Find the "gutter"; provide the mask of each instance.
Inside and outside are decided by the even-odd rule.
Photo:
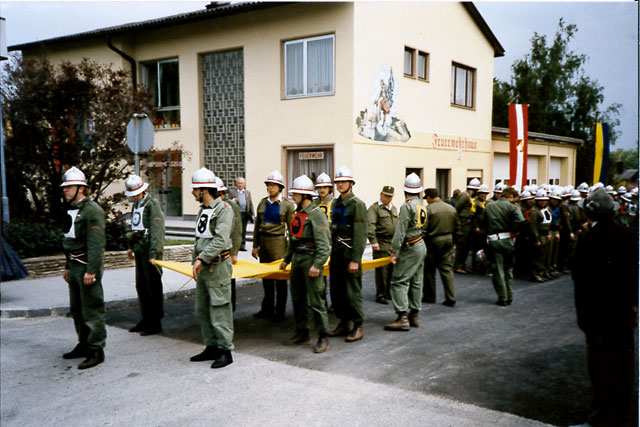
[[[138,90],[137,89],[137,64],[135,59],[128,55],[124,52],[117,48],[112,44],[112,39],[110,34],[107,38],[107,46],[112,50],[128,61],[131,65],[132,79],[132,83],[134,91]]]

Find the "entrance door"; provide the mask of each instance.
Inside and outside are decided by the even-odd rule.
[[[333,179],[334,174],[333,151],[333,147],[321,146],[323,147],[291,147],[287,148],[287,179],[288,187],[290,187],[294,179],[304,174],[310,178],[315,183],[317,178],[321,173],[325,173]]]
[[[443,199],[449,197],[450,188],[449,187],[450,173],[451,169],[436,169],[436,187],[440,194]]]
[[[166,216],[177,217],[182,217],[182,174],[181,151],[162,151],[160,152],[155,152],[151,160],[148,164],[149,168],[149,179],[152,191],[156,193],[159,201]]]

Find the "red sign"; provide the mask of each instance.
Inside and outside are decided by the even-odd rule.
[[[299,155],[299,160],[320,160],[324,159],[324,152],[300,152]]]

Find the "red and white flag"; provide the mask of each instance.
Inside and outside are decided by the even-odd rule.
[[[524,104],[509,104],[509,124],[510,146],[510,174],[509,172],[510,185],[518,185],[521,189],[526,185],[527,175],[527,161],[528,139],[528,105]]]

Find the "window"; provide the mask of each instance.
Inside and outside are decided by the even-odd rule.
[[[404,53],[404,72],[405,76],[414,77],[414,63],[415,49],[410,48],[405,46]]]
[[[290,41],[284,43],[284,63],[285,97],[290,98],[334,94],[334,35],[328,35]]]
[[[176,128],[180,127],[179,75],[179,63],[177,58],[149,63],[143,65],[143,80],[146,87],[152,95],[154,104],[156,107],[155,117],[153,119],[155,129],[166,128]]]
[[[427,53],[419,51],[418,53],[417,72],[417,79],[428,80],[428,59],[429,57]]]
[[[474,69],[453,63],[452,65],[451,84],[451,104],[453,105],[466,107],[470,108],[474,108],[474,91],[475,71]]]

